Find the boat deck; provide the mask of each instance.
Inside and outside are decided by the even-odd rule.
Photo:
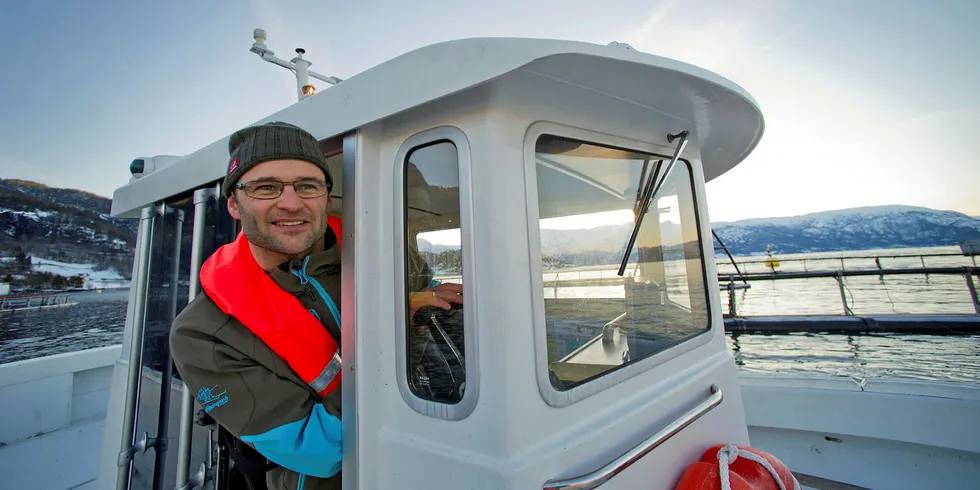
[[[120,357],[121,348],[117,345],[12,362],[0,365],[0,488],[24,490],[36,489],[51,490],[95,489],[99,470],[114,362]]]
[[[105,418],[93,418],[61,429],[9,445],[0,448],[0,480],[5,488],[28,490],[95,490],[98,466],[105,423]]]

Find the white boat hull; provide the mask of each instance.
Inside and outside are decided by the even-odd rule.
[[[794,472],[876,489],[976,488],[980,473],[980,387],[932,382],[869,380],[863,384],[848,378],[742,375],[740,379],[752,445],[777,455]]]
[[[874,489],[975,488],[980,475],[980,387],[932,382],[868,380],[863,386],[850,378],[759,375],[742,373],[739,377],[751,444],[777,456],[800,476],[802,484],[820,489],[818,478]],[[107,415],[113,369],[117,372],[117,383],[124,382],[125,363],[115,361],[119,347],[112,347],[0,365],[0,417],[4,420],[0,452],[0,481],[17,489],[85,488],[114,489],[120,425],[118,413]],[[196,426],[192,466],[197,467],[203,458],[206,433]],[[152,469],[153,450],[136,455],[137,469]],[[156,395],[141,403],[141,412],[154,420]],[[172,414],[179,414],[180,384],[172,385]],[[147,375],[144,386],[147,392],[158,392],[159,382]],[[615,487],[642,488],[643,482],[617,481]],[[134,488],[148,487],[150,481],[134,477]],[[173,488],[175,475],[168,472],[165,488]],[[632,472],[624,472],[610,481],[629,479]],[[170,448],[176,448],[175,432],[171,434]]]

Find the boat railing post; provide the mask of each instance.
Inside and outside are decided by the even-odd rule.
[[[980,298],[978,298],[977,290],[973,278],[974,271],[968,267],[964,267],[964,276],[966,280],[972,303],[977,314],[980,314]]]
[[[173,374],[173,364],[168,342],[164,341],[162,346],[164,357],[161,369],[161,388],[158,412],[158,420],[154,461],[154,471],[152,485],[152,490],[162,490],[166,468],[170,412],[170,404]],[[182,235],[182,231],[185,217],[182,210],[166,206],[163,210],[164,215],[174,215],[174,247],[172,255],[172,268],[170,277],[171,291],[171,321],[175,318],[177,313]]]
[[[220,187],[217,185],[211,188],[199,189],[194,192],[194,210],[191,252],[188,303],[194,299],[199,289],[199,273],[203,260],[203,245],[208,201],[220,197]],[[180,427],[178,434],[178,444],[176,488],[181,489],[186,487],[189,482],[190,458],[192,443],[194,418],[194,395],[184,383],[182,391]],[[210,461],[207,468],[200,472],[201,479],[211,467]],[[199,484],[205,483],[202,479]],[[209,455],[211,446],[209,443]]]
[[[129,490],[133,458],[137,451],[145,451],[145,444],[136,444],[136,421],[138,409],[138,399],[141,386],[143,339],[150,264],[151,260],[150,253],[155,212],[155,206],[147,206],[141,210],[138,239],[140,244],[137,256],[137,269],[135,301],[133,307],[132,330],[129,357],[129,363],[121,444],[117,462],[118,470],[116,490]]]
[[[733,318],[737,316],[736,303],[735,287],[734,280],[733,276],[729,275],[729,281],[727,287],[729,295],[729,315]]]

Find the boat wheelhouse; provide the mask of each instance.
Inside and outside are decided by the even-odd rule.
[[[749,443],[734,365],[726,349],[712,255],[703,184],[744,160],[763,134],[763,118],[754,100],[740,87],[708,71],[618,45],[603,46],[561,41],[510,39],[475,39],[438,44],[401,56],[342,82],[262,120],[298,124],[319,139],[334,176],[333,210],[343,221],[343,317],[345,484],[353,488],[457,488],[461,480],[479,488],[533,488],[590,473],[625,453],[695,406],[698,419],[618,479],[630,481],[676,480],[687,464],[715,441]],[[164,283],[197,285],[193,272],[214,249],[234,237],[235,229],[216,188],[227,167],[227,141],[223,139],[132,181],[114,194],[112,215],[142,219],[138,275],[147,268],[171,274]],[[644,219],[635,236],[630,225],[610,236],[609,257],[626,256],[626,272],[584,297],[542,287],[547,275],[562,270],[553,260],[569,243],[555,243],[548,224],[609,217],[632,223],[634,210]],[[436,323],[447,359],[413,360],[421,341],[406,334],[406,297],[420,273],[411,260],[416,249],[439,278],[464,284],[464,309]],[[143,366],[167,376],[166,334],[174,313],[186,300],[181,288],[165,292],[150,279],[145,307],[134,301],[136,323],[145,317]],[[130,389],[114,406],[140,405],[139,415],[161,406],[157,387],[143,383],[139,396]],[[151,414],[105,439],[107,444],[156,432],[159,423]],[[166,428],[186,434],[191,393],[172,398],[170,415],[184,411],[183,420],[172,419]],[[435,362],[448,362],[451,386],[437,386]],[[139,475],[151,475],[148,456]],[[137,361],[126,374],[138,378]],[[201,431],[194,442],[208,441]]]

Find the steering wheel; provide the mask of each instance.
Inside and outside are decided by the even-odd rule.
[[[461,400],[465,390],[465,353],[463,321],[463,308],[461,304],[451,303],[451,310],[445,310],[435,307],[422,307],[412,316],[415,327],[409,337],[409,382],[417,394],[433,401],[453,404]]]

